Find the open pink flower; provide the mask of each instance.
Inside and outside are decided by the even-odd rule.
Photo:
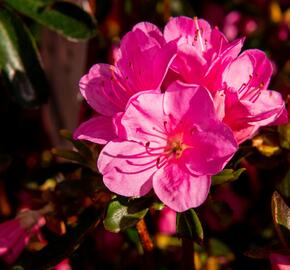
[[[275,253],[272,253],[270,256],[271,266],[272,264],[272,270],[290,270],[290,256],[287,256]]]
[[[288,117],[284,102],[280,93],[271,90],[267,90],[272,72],[272,68],[271,63],[263,51],[252,49],[254,50],[247,50],[232,61],[221,71],[221,83],[220,90],[216,91],[215,98],[216,104],[221,104],[219,113],[224,123],[231,127],[239,144],[252,136],[262,126],[287,123]]]
[[[139,91],[148,90],[160,89],[162,82],[171,62],[175,56],[176,44],[173,42],[166,43],[160,30],[154,25],[149,23],[144,22],[138,24],[122,38],[120,47],[115,54],[115,65],[101,64],[96,64],[90,69],[89,73],[82,77],[80,81],[80,87],[81,93],[91,107],[101,115],[92,118],[82,124],[74,133],[74,138],[88,140],[100,144],[104,144],[116,137],[116,133],[114,121],[117,114],[124,111],[126,105],[129,98]]]
[[[287,114],[283,100],[281,96],[278,92],[267,90],[268,85],[272,74],[272,67],[270,61],[262,51],[256,50],[248,50],[239,55],[243,43],[243,39],[239,39],[230,43],[218,29],[212,29],[206,21],[184,17],[178,17],[169,21],[164,30],[164,37],[167,42],[177,41],[178,50],[177,54],[164,81],[170,83],[174,80],[179,79],[188,84],[192,83],[201,85],[207,88],[211,93],[214,99],[216,110],[220,120],[225,123],[233,130],[236,140],[240,143],[253,136],[259,127],[271,124],[281,124],[287,122]]]
[[[153,188],[160,200],[175,211],[181,212],[193,207],[199,206],[206,198],[209,191],[211,180],[210,176],[222,170],[226,163],[233,155],[237,149],[237,144],[230,129],[217,119],[212,98],[205,88],[198,86],[187,87],[180,83],[173,83],[164,94],[157,91],[148,91],[134,95],[130,100],[124,113],[118,123],[119,129],[123,129],[118,139],[109,142],[102,151],[98,160],[98,167],[103,176],[104,183],[111,191],[124,196],[142,196],[146,194]]]
[[[24,248],[27,244],[31,236],[32,235],[38,233],[39,229],[45,224],[45,220],[41,214],[37,211],[27,210],[22,212],[14,219],[0,224],[0,256],[9,264],[14,262],[18,257]]]

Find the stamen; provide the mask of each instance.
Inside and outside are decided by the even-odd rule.
[[[138,128],[137,127],[136,132],[144,133],[142,134],[150,135],[150,136],[164,140],[167,140],[167,137],[163,137],[155,134],[153,133],[147,132],[141,129],[142,128]]]
[[[201,47],[201,51],[203,52],[205,51],[202,40],[201,32],[198,24],[198,20],[197,17],[194,17],[194,21],[196,29],[197,29],[197,33],[196,34],[199,40],[200,45]]]
[[[169,134],[167,127],[168,122],[166,121],[163,122],[165,132],[167,133],[165,134]]]

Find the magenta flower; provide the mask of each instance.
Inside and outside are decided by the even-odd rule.
[[[221,88],[215,94],[215,98],[216,104],[220,104],[219,111],[220,117],[233,131],[238,142],[240,143],[252,137],[261,126],[288,123],[288,115],[281,94],[275,91],[267,90],[272,72],[272,67],[271,63],[265,54],[261,51],[252,49],[254,50],[247,50],[232,61],[221,71]]]
[[[130,97],[139,91],[148,90],[160,89],[162,82],[176,51],[176,45],[174,42],[166,43],[161,32],[155,25],[148,23],[139,23],[129,32],[123,38],[119,49],[115,54],[115,65],[101,64],[96,64],[90,69],[89,73],[82,77],[80,83],[80,89],[81,93],[88,103],[99,115],[83,123],[74,133],[74,138],[88,140],[100,144],[104,144],[116,137],[115,118],[119,112],[123,112]]]
[[[198,86],[187,87],[180,83],[173,83],[164,94],[157,91],[148,91],[137,94],[131,98],[123,115],[118,123],[119,138],[110,142],[103,148],[98,161],[98,167],[103,176],[104,183],[111,191],[124,196],[142,196],[146,194],[153,188],[160,200],[175,211],[181,212],[193,207],[199,206],[206,198],[209,191],[211,180],[210,176],[222,170],[226,163],[233,155],[237,149],[237,144],[230,129],[217,119],[213,102],[208,92],[205,88]]]
[[[37,211],[26,210],[22,212],[14,219],[0,224],[0,256],[9,264],[13,263],[18,257],[24,248],[27,244],[29,240],[32,235],[38,233],[39,229],[45,224],[45,220],[41,214]]]
[[[287,256],[275,253],[271,253],[273,254],[270,254],[270,259],[272,267],[272,270],[289,270],[290,268],[290,256]]]
[[[184,17],[178,17],[171,20],[165,27],[164,34],[166,41],[171,42],[174,40],[177,42],[178,50],[177,56],[171,65],[165,81],[170,83],[174,80],[179,79],[186,83],[192,83],[201,85],[207,88],[211,93],[214,99],[216,110],[220,120],[225,123],[233,130],[236,140],[240,143],[253,136],[259,127],[271,124],[281,124],[287,122],[287,114],[284,102],[281,96],[278,92],[267,90],[268,85],[272,74],[272,67],[270,61],[262,51],[256,50],[248,50],[238,55],[243,44],[243,39],[239,39],[229,43],[222,33],[216,28],[212,29],[206,21]]]

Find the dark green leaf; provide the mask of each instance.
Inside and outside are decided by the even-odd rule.
[[[280,139],[280,143],[283,148],[290,149],[290,123],[287,123],[289,124],[279,126],[278,129]]]
[[[146,198],[134,199],[128,200],[124,198],[117,198],[110,202],[108,207],[106,216],[104,220],[104,225],[106,229],[112,232],[118,232],[122,230],[126,230],[128,228],[133,226],[142,218],[146,215],[149,206],[151,202]]]
[[[79,140],[74,140],[72,136],[72,133],[68,130],[63,130],[65,129],[61,130],[60,129],[60,133],[62,137],[71,142],[74,146],[79,152],[86,160],[94,160],[93,158],[93,154],[91,150],[86,143],[83,142]]]
[[[176,220],[176,231],[178,236],[184,238],[188,238],[193,240],[200,244],[202,244],[204,235],[203,234],[203,229],[200,221],[196,213],[193,209],[190,209],[185,212],[179,213],[177,213]]]
[[[242,173],[246,170],[245,168],[241,168],[235,171],[232,169],[225,169],[221,172],[218,174],[213,176],[212,179],[212,185],[216,185],[225,183],[237,180]]]
[[[289,169],[286,175],[280,183],[279,182],[278,188],[279,192],[284,196],[289,199],[290,199],[290,169]]]
[[[290,235],[290,209],[284,201],[283,199],[278,192],[274,192],[272,198],[272,214],[275,227],[275,228],[280,239],[284,247],[288,247],[288,242]]]
[[[19,12],[33,19],[39,23],[57,32],[62,35],[71,40],[84,40],[93,37],[96,33],[96,25],[92,17],[78,6],[72,3],[65,1],[58,1],[36,0],[25,0],[25,4],[22,0],[5,0],[8,4]]]
[[[82,165],[90,168],[94,168],[95,167],[95,163],[93,160],[89,159],[87,159],[80,154],[80,153],[73,150],[72,150],[53,148],[51,152],[55,155],[71,161],[78,163]]]
[[[24,106],[32,107],[37,106],[44,102],[47,98],[48,89],[45,76],[40,63],[38,54],[34,40],[28,30],[20,19],[7,8],[1,7],[0,10],[0,66],[2,78],[8,89],[13,95],[16,100],[17,101]]]

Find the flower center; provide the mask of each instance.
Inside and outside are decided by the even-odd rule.
[[[169,155],[173,154],[176,159],[180,158],[184,149],[185,149],[185,145],[183,144],[181,140],[174,140],[170,142],[169,142],[168,146],[168,150],[165,152],[168,152]]]

